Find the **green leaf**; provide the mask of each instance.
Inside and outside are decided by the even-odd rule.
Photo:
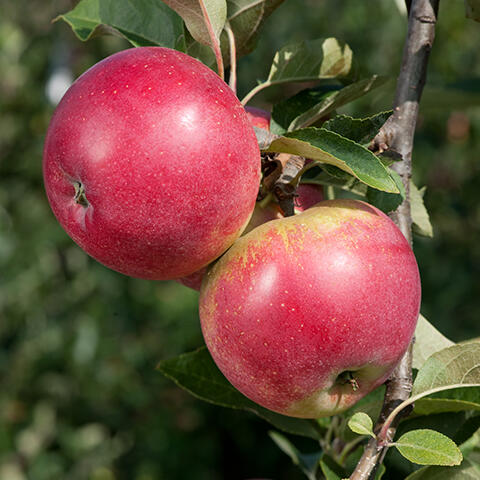
[[[374,89],[380,87],[387,81],[387,77],[382,77],[375,75],[371,77],[363,79],[344,87],[333,85],[327,85],[312,89],[303,90],[296,95],[274,106],[272,113],[272,127],[274,133],[282,133],[285,131],[291,131],[309,126],[321,119],[338,108],[359,98],[365,95]]]
[[[133,2],[126,0],[81,0],[74,9],[62,15],[58,16],[55,20],[61,19],[68,23],[80,40],[85,41],[92,37],[102,25],[115,29],[134,46],[162,46],[185,51],[183,22],[180,17],[160,0],[140,0]]]
[[[480,386],[480,342],[472,342],[470,343],[456,345],[439,351],[430,356],[423,366],[419,370],[413,386],[412,396],[418,395],[436,389],[450,389],[459,388],[463,386]]]
[[[433,237],[433,230],[423,199],[426,187],[419,190],[410,180],[410,193],[411,213],[414,232],[420,235],[428,237]]]
[[[367,191],[367,201],[387,214],[397,209],[404,199],[406,195],[404,186],[400,176],[393,170],[389,169],[390,176],[394,179],[396,185],[400,193],[389,193],[370,188]]]
[[[342,480],[343,477],[344,479],[345,473],[343,470],[331,457],[327,455],[323,455],[320,461],[320,468],[326,480]]]
[[[461,451],[451,439],[444,435],[436,431],[427,429],[422,429],[418,430],[413,430],[402,435],[394,444],[400,453],[411,462],[422,465],[433,465],[450,466],[459,465],[463,458]]]
[[[250,400],[234,388],[223,375],[213,361],[206,347],[202,347],[195,351],[177,357],[160,362],[157,368],[167,377],[196,397],[208,402],[221,406],[253,412],[269,422],[277,428],[286,432],[316,439],[319,438],[319,427],[314,426],[313,421],[289,417],[275,413],[260,406]]]
[[[276,53],[267,80],[258,85],[243,98],[242,103],[246,104],[254,95],[264,88],[283,83],[313,81],[323,79],[328,79],[346,76],[350,71],[352,59],[352,52],[348,44],[341,44],[336,38],[327,38],[300,42],[285,47]]]
[[[439,351],[454,345],[454,343],[443,335],[427,320],[420,313],[415,333],[415,341],[413,345],[413,361],[412,366],[416,369],[420,369],[431,355]]]
[[[393,112],[390,110],[365,118],[355,118],[345,115],[338,115],[324,123],[322,127],[328,130],[333,131],[347,138],[363,145],[368,145],[377,134],[380,129]]]
[[[456,388],[433,394],[425,398],[421,398],[415,402],[414,409],[415,414],[422,415],[427,415],[446,412],[475,411],[480,411],[480,388]]]
[[[212,38],[210,32],[213,34],[214,38],[218,41],[225,24],[227,16],[227,7],[226,0],[164,0],[165,3],[182,17],[188,30],[194,39],[204,45],[212,45]]]
[[[352,52],[350,48],[347,44],[342,44],[336,39],[332,37],[325,39],[307,40],[284,47],[275,54],[274,58],[267,81],[273,83],[301,82],[326,78],[333,78],[345,76],[350,72],[352,57]]]
[[[480,468],[476,465],[465,458],[460,466],[452,467],[447,467],[431,466],[422,468],[409,475],[405,480],[478,480],[480,477]]]
[[[254,49],[257,42],[259,32],[265,21],[284,0],[227,0],[227,17],[235,37],[236,51],[238,57],[248,54]]]
[[[282,451],[289,456],[294,464],[299,467],[309,480],[316,480],[316,474],[322,453],[320,452],[315,452],[311,454],[302,454],[292,443],[289,439],[275,431],[270,431],[269,436]]]
[[[298,155],[338,167],[354,176],[364,183],[377,189],[398,194],[398,188],[385,167],[375,155],[364,147],[331,131],[310,127],[293,132],[287,133],[283,136],[276,139],[272,142],[266,151],[271,152],[283,152]]]
[[[466,17],[474,20],[478,22],[480,22],[480,0],[465,0]]]
[[[373,422],[371,418],[366,413],[362,412],[358,412],[353,415],[348,421],[348,425],[351,430],[356,433],[362,435],[367,435],[371,436],[375,439],[375,435],[373,432]]]

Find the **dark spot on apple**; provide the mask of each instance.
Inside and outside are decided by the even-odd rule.
[[[80,181],[74,181],[73,184],[75,190],[74,201],[79,204],[86,208],[89,206],[89,203],[86,196],[85,189],[83,185]]]
[[[337,379],[335,383],[342,384],[342,385],[349,384],[351,385],[352,389],[355,393],[359,388],[358,382],[354,376],[352,371],[344,371],[338,375]]]

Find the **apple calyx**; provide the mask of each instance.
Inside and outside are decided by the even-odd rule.
[[[84,185],[79,181],[74,181],[73,184],[75,191],[74,197],[74,201],[78,204],[79,204],[86,208],[90,205],[86,196]]]
[[[358,382],[354,376],[352,371],[345,371],[340,374],[339,374],[337,378],[337,382],[343,384],[350,384],[351,387],[354,392],[358,390],[359,386]]]

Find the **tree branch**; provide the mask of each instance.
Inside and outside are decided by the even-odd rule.
[[[389,149],[400,154],[402,161],[396,162],[392,168],[401,176],[406,192],[406,199],[391,216],[411,245],[412,242],[410,204],[409,197],[409,187],[412,170],[412,156],[413,142],[421,95],[424,87],[429,56],[434,40],[439,0],[411,0],[409,7],[408,31],[404,49],[401,69],[397,82],[396,94],[393,107],[394,113],[383,126],[373,142],[372,149],[381,152]],[[410,396],[412,385],[412,344],[409,349],[386,383],[386,390],[383,407],[375,428],[376,433],[381,431],[384,422],[393,409]],[[366,480],[372,478],[388,449],[387,444],[393,439],[399,418],[399,416],[383,435],[369,441],[360,460],[349,480]],[[402,412],[405,416],[410,412]]]

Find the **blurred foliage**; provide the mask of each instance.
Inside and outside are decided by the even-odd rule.
[[[70,9],[75,2],[64,0],[48,1],[1,2],[0,33],[0,300],[0,479],[17,480],[90,479],[94,480],[223,479],[235,480],[263,476],[279,480],[302,478],[267,437],[267,424],[247,414],[213,407],[193,399],[155,371],[157,361],[195,348],[202,343],[196,304],[198,294],[172,282],[158,283],[131,279],[111,272],[86,256],[59,227],[50,210],[43,191],[41,169],[43,139],[53,108],[47,96],[53,78],[75,77],[103,57],[129,45],[117,36],[98,37],[82,45],[64,24],[52,24],[50,19]],[[480,190],[480,108],[459,106],[444,96],[441,108],[435,108],[434,99],[422,107],[414,154],[416,185],[427,185],[426,204],[430,211],[435,235],[433,240],[416,238],[415,248],[423,281],[423,311],[426,317],[448,336],[456,341],[479,336],[480,292]],[[240,97],[254,86],[256,78],[266,78],[274,52],[289,42],[333,35],[349,43],[354,53],[356,77],[377,73],[395,77],[399,68],[406,22],[393,0],[345,1],[287,0],[267,22],[257,50],[239,62]],[[427,80],[436,86],[480,77],[480,26],[464,18],[463,2],[442,2],[439,24]],[[391,107],[392,89],[384,88],[340,111],[352,115],[368,115]],[[256,100],[258,106],[267,106],[299,88],[270,89]]]

